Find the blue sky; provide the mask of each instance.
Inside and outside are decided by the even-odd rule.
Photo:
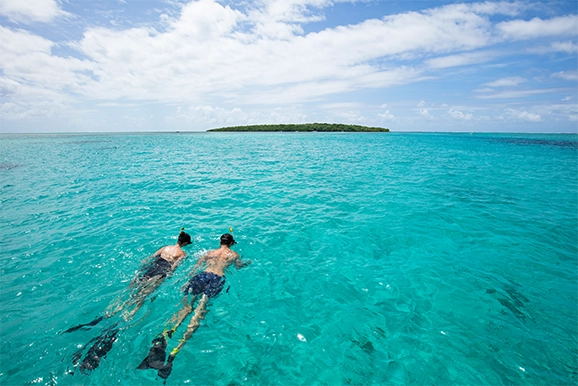
[[[578,3],[574,1],[524,1],[488,2],[349,0],[139,0],[78,1],[74,0],[0,0],[0,132],[202,131],[219,127],[250,124],[324,122],[386,127],[393,131],[433,131],[578,132]]]

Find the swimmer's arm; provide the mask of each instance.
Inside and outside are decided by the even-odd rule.
[[[251,264],[253,262],[250,260],[242,261],[239,256],[240,255],[237,255],[234,263],[236,268],[239,269],[240,269]]]
[[[172,264],[172,270],[175,270],[178,265],[182,262],[187,255],[184,251],[177,256],[176,256],[175,260]]]

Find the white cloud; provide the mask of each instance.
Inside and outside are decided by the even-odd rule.
[[[548,20],[543,20],[539,18],[535,18],[529,21],[520,20],[516,20],[499,23],[496,28],[507,38],[520,39],[525,39],[554,36],[575,36],[577,32],[578,18],[577,14],[552,18]]]
[[[248,13],[248,18],[253,22],[253,31],[257,36],[280,39],[291,39],[295,34],[300,35],[303,33],[302,24],[312,22],[323,20],[324,16],[320,13],[316,13],[312,8],[319,9],[332,4],[331,0],[260,0],[256,2]]]
[[[448,114],[448,115],[454,119],[459,120],[470,120],[474,117],[473,116],[471,113],[467,113],[465,114],[462,112],[457,110],[451,109],[449,109]]]
[[[325,109],[332,110],[353,109],[358,109],[363,106],[363,104],[358,102],[342,102],[340,103],[330,103],[321,105],[320,107]]]
[[[521,112],[518,116],[520,119],[532,122],[538,122],[542,120],[541,116],[538,114],[528,112],[524,111],[525,112]]]
[[[239,108],[233,108],[229,110],[223,108],[206,105],[201,106],[191,106],[184,110],[179,107],[175,115],[167,117],[166,120],[170,121],[174,120],[200,124],[225,125],[238,119],[245,120],[250,120],[250,117]]]
[[[366,118],[360,111],[356,110],[341,110],[334,113],[335,117],[341,118],[340,119],[340,121],[344,121],[346,122],[360,124],[364,124],[367,120]]]
[[[137,107],[141,105],[137,103],[120,103],[112,102],[108,102],[106,103],[97,103],[96,106],[103,107],[119,107],[123,108],[132,107]]]
[[[516,86],[527,81],[527,79],[517,76],[513,77],[507,77],[498,79],[492,82],[484,83],[485,86],[492,87],[501,87]]]
[[[51,91],[62,96],[58,99],[69,98],[62,91],[82,92],[85,86],[93,81],[89,74],[93,67],[93,63],[73,58],[65,58],[53,55],[51,51],[54,43],[46,39],[22,30],[13,30],[0,26],[0,67],[3,73],[0,77],[5,82],[16,82],[19,90],[26,90],[26,96],[31,97],[37,89],[39,98],[44,98],[46,92]],[[24,96],[21,92],[20,96]]]
[[[386,87],[418,81],[424,77],[422,69],[406,66],[390,67],[368,63],[400,55],[417,55],[424,52],[441,53],[484,46],[490,39],[490,24],[486,17],[475,13],[512,11],[511,6],[504,3],[480,5],[453,5],[416,12],[411,12],[368,20],[355,25],[341,26],[302,36],[294,27],[321,17],[314,10],[331,4],[330,0],[264,0],[254,4],[246,14],[212,0],[200,0],[183,5],[178,17],[162,16],[167,29],[161,32],[147,27],[118,30],[106,28],[88,28],[81,41],[70,44],[89,59],[85,61],[51,55],[52,42],[23,32],[4,29],[5,34],[19,35],[8,37],[8,44],[23,49],[4,62],[4,74],[11,73],[11,78],[49,88],[72,91],[90,98],[101,99],[153,100],[163,102],[189,101],[196,104],[208,98],[220,98],[239,103],[282,103],[311,100],[328,95],[368,88]],[[447,66],[449,62],[479,60],[485,54],[463,54],[460,59],[449,57],[430,62],[439,67]],[[43,47],[31,50],[20,44],[21,39],[36,39]],[[265,33],[269,21],[285,31]],[[47,76],[62,77],[59,85]],[[48,70],[42,62],[49,62]]]
[[[553,42],[551,45],[553,51],[560,52],[565,52],[570,54],[577,53],[578,51],[578,44],[574,43],[570,41],[565,41],[567,42]],[[577,28],[578,30],[578,25]]]
[[[236,125],[240,123],[245,124],[280,123],[301,123],[307,121],[307,115],[290,109],[283,109],[267,110],[266,112],[256,111],[244,111],[242,108],[236,107],[229,109],[207,105],[193,105],[184,109],[180,107],[177,108],[176,113],[165,117],[165,121],[170,124],[181,122],[179,123],[193,124],[197,127],[208,128],[214,128],[226,126]]]
[[[426,61],[426,65],[431,68],[436,69],[447,68],[452,67],[469,65],[482,63],[487,62],[495,58],[495,54],[490,52],[475,52],[473,53],[464,53],[431,59]]]
[[[66,111],[74,99],[68,92],[82,92],[82,86],[93,80],[86,74],[92,67],[91,63],[73,58],[63,58],[52,55],[51,51],[54,43],[46,39],[22,30],[13,30],[0,26],[0,67],[2,71],[0,75],[0,95],[5,97],[9,100],[0,107],[0,114],[3,119],[19,120],[43,116],[47,117],[51,116],[57,111]]]
[[[55,18],[68,15],[67,13],[60,9],[56,1],[54,0],[2,0],[0,3],[0,14],[15,22],[23,23],[38,22],[52,22]]]
[[[244,18],[243,14],[230,8],[229,6],[223,6],[212,0],[199,0],[187,4],[182,7],[180,17],[177,19],[170,21],[170,25],[174,31],[178,31],[179,37],[189,39],[190,42],[200,42],[214,39],[229,34],[239,21]]]
[[[427,103],[423,100],[421,100],[417,105],[417,107],[422,107]]]
[[[558,53],[560,52],[570,54],[574,54],[578,52],[578,45],[569,40],[564,42],[551,42],[549,46],[541,45],[537,46],[528,48],[526,52],[538,54]]]
[[[443,7],[418,13],[414,12],[368,20],[356,25],[343,26],[301,36],[290,25],[288,32],[262,33],[259,24],[263,22],[263,14],[272,15],[277,24],[288,24],[310,20],[304,10],[307,2],[293,1],[287,4],[281,1],[267,2],[264,10],[250,12],[246,15],[211,0],[203,0],[185,5],[179,17],[169,22],[170,29],[165,32],[142,28],[119,31],[101,28],[88,29],[76,47],[97,64],[98,88],[86,89],[91,95],[133,98],[177,100],[188,99],[196,101],[205,93],[234,98],[246,93],[245,86],[275,87],[269,90],[259,89],[263,101],[282,99],[277,87],[282,87],[283,91],[308,99],[363,88],[385,87],[419,80],[422,76],[422,70],[409,67],[387,68],[367,63],[387,56],[423,52],[449,52],[456,49],[470,49],[487,44],[489,37],[487,20],[466,7]],[[253,25],[256,30],[243,30],[239,28],[244,22]],[[318,7],[328,4],[325,0],[312,3]],[[279,10],[287,7],[291,10],[287,15]]]
[[[483,99],[498,99],[519,98],[523,98],[535,95],[553,93],[568,91],[570,89],[552,88],[546,88],[542,89],[538,89],[516,90],[504,91],[491,94],[478,96],[478,98]]]
[[[223,125],[240,121],[261,123],[269,121],[303,119],[308,116],[301,111],[270,111],[276,106],[295,106],[313,101],[332,114],[339,112],[342,118],[354,121],[395,118],[386,105],[370,111],[365,102],[330,105],[327,101],[339,101],[338,94],[372,90],[378,100],[389,101],[393,98],[415,101],[415,95],[386,94],[379,95],[377,89],[413,83],[451,73],[439,70],[472,64],[485,63],[510,54],[490,47],[495,44],[528,37],[525,31],[535,27],[541,31],[535,36],[562,36],[567,29],[554,26],[576,20],[571,17],[526,21],[516,20],[496,25],[489,16],[497,14],[516,17],[525,6],[522,2],[490,2],[448,5],[416,12],[407,12],[324,29],[317,32],[304,33],[304,24],[323,19],[323,8],[332,6],[340,0],[262,0],[246,2],[237,10],[231,1],[201,0],[186,3],[172,3],[178,11],[159,10],[157,23],[131,28],[88,27],[79,40],[58,43],[24,30],[0,26],[0,93],[7,102],[2,105],[1,116],[14,118],[65,111],[80,100],[107,109],[136,106],[144,102],[193,106],[165,119]],[[562,89],[525,90],[497,92],[492,88],[520,85],[524,80],[520,77],[506,77],[487,84],[482,98],[520,98],[541,93],[558,92]],[[473,119],[472,114],[448,108],[456,103],[451,102],[440,109],[449,113],[435,118]],[[420,101],[417,113],[427,119],[435,119],[425,107],[433,108],[441,103]],[[576,52],[576,44],[572,41],[551,43],[551,48],[570,53]],[[56,2],[47,0],[38,4],[55,6],[57,10],[47,21],[64,14]],[[572,80],[575,75],[563,71],[552,77]],[[65,45],[76,57],[55,54]],[[6,4],[18,4],[10,0],[0,3],[6,13]],[[395,106],[397,121],[404,114]],[[40,21],[29,14],[26,20]],[[443,93],[448,96],[455,90],[448,89]],[[474,70],[466,67],[461,74]]]
[[[70,102],[69,98],[64,98],[57,93],[47,90],[42,91],[36,90],[32,90],[28,87],[19,85],[13,94],[19,98],[12,98],[13,101],[0,104],[0,115],[1,119],[14,120],[20,120],[32,118],[49,117],[53,115],[57,111],[61,112],[67,110]],[[34,95],[34,103],[30,103],[30,99],[26,98],[31,95]],[[0,79],[0,87],[3,87],[4,79]]]
[[[383,113],[379,113],[378,116],[387,120],[395,120],[395,116],[388,110],[387,110]]]
[[[419,110],[418,114],[427,120],[432,120],[433,118],[433,117],[429,112],[427,109],[422,109],[420,110]]]
[[[526,111],[521,111],[514,109],[505,109],[507,116],[512,117],[510,118],[531,122],[538,122],[542,121],[542,117],[539,114]]]
[[[3,69],[9,60],[6,58],[17,59],[21,55],[25,55],[31,53],[39,53],[47,55],[50,55],[51,48],[55,45],[53,42],[37,35],[35,35],[23,30],[13,30],[0,26],[0,50],[3,54],[0,58],[0,63]]]
[[[578,71],[561,71],[551,75],[552,77],[559,78],[564,80],[573,81],[578,81]]]
[[[525,7],[523,3],[517,1],[511,2],[507,1],[497,2],[492,2],[486,1],[482,3],[475,3],[471,4],[472,10],[478,13],[485,14],[498,14],[502,15],[515,16],[519,14]]]

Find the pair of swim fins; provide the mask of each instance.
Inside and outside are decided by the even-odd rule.
[[[170,354],[165,364],[167,341],[167,334],[170,339],[172,331],[168,333],[163,333],[152,341],[152,345],[147,356],[137,368],[141,370],[152,369],[158,370],[158,376],[166,380],[172,371],[172,366],[175,356]]]

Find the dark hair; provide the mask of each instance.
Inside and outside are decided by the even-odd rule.
[[[236,244],[236,242],[233,237],[232,235],[227,233],[228,234],[223,234],[220,239],[220,244],[223,245],[232,246],[230,245]]]
[[[186,244],[190,244],[191,242],[191,236],[185,232],[184,233],[183,227],[178,237],[178,244],[181,245]]]

